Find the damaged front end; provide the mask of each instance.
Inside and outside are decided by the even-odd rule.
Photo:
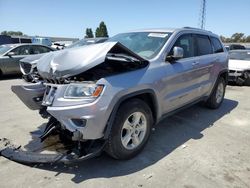
[[[32,110],[38,110],[41,116],[48,119],[46,127],[39,138],[42,143],[51,136],[57,135],[61,143],[71,147],[66,147],[64,152],[53,154],[45,154],[22,150],[20,146],[16,146],[10,143],[9,139],[0,139],[0,154],[8,159],[22,163],[47,163],[62,162],[66,163],[84,160],[99,155],[105,147],[106,142],[105,131],[112,109],[108,109],[108,106],[113,97],[105,94],[108,89],[112,92],[118,92],[118,90],[113,90],[112,86],[104,79],[108,77],[144,68],[150,63],[131,51],[119,43],[115,42],[105,42],[107,43],[98,44],[72,49],[58,51],[44,55],[38,61],[37,67],[39,74],[43,79],[39,82],[34,84],[20,85],[12,86],[12,90],[27,107]]]

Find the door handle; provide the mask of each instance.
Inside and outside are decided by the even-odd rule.
[[[198,63],[200,62],[196,61],[192,63],[192,66],[196,66],[200,64]]]

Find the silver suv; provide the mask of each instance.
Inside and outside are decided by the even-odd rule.
[[[119,34],[111,38],[107,42],[49,53],[45,55],[39,60],[37,65],[38,71],[43,80],[39,83],[12,87],[13,92],[32,110],[39,110],[42,116],[50,120],[41,138],[42,142],[52,132],[56,131],[60,136],[62,140],[67,139],[75,143],[77,149],[73,153],[77,150],[78,155],[74,155],[74,159],[80,159],[94,155],[104,150],[112,157],[118,159],[128,159],[139,153],[143,148],[148,140],[152,126],[156,124],[165,117],[192,104],[203,101],[210,108],[215,109],[219,107],[223,101],[228,77],[228,55],[218,36],[208,31],[192,28],[183,28],[179,29],[152,29],[136,31]]]

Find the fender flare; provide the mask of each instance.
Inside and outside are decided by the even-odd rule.
[[[144,89],[142,90],[136,91],[132,93],[130,93],[121,97],[116,103],[109,117],[106,127],[104,131],[104,139],[107,139],[111,131],[116,114],[121,104],[126,100],[130,98],[132,98],[142,94],[150,94],[152,96],[153,102],[153,107],[155,112],[156,120],[158,117],[157,118],[158,112],[158,107],[157,98],[155,93],[153,89]]]
[[[210,98],[210,97],[213,93],[217,84],[219,79],[222,75],[223,74],[227,73],[226,74],[226,80],[225,81],[227,86],[228,80],[228,69],[223,69],[225,70],[220,71],[216,79],[216,81],[215,81],[211,91],[209,95],[209,97],[208,95],[205,99],[205,101]]]
[[[226,80],[225,81],[227,85],[228,81],[228,75],[229,77],[228,73],[228,69],[223,69],[225,70],[220,71],[218,76],[216,82],[217,83],[219,76],[220,78],[222,74],[226,73]]]

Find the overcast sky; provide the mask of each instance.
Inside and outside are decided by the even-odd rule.
[[[28,35],[52,36],[63,37],[72,37],[83,38],[86,27],[91,27],[94,31],[101,21],[106,22],[110,36],[122,32],[135,29],[150,28],[180,27],[187,26],[198,27],[199,15],[200,14],[201,0],[125,0],[121,1],[117,0],[91,0],[87,1],[81,0],[0,0],[0,31],[7,30],[21,31]],[[250,0],[207,0],[206,21],[206,29],[214,32],[220,35],[230,36],[236,32],[242,32],[250,36]]]

